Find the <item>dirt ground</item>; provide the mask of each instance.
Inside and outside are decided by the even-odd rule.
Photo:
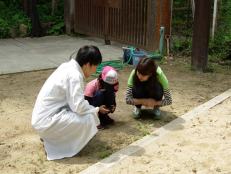
[[[110,172],[103,172],[103,174],[154,174],[152,173],[159,174],[231,174],[231,162],[230,158],[231,154],[231,112],[231,97],[223,102],[203,113],[198,115],[188,122],[179,124],[184,128],[168,132],[168,134],[147,146],[119,163],[112,168],[110,168]]]
[[[195,72],[190,70],[190,60],[186,58],[177,58],[173,61],[166,61],[159,64],[163,69],[169,80],[173,98],[173,105],[161,108],[163,117],[161,120],[154,120],[150,115],[138,120],[134,120],[131,116],[132,107],[125,104],[124,99],[127,79],[132,67],[127,67],[119,72],[120,85],[120,89],[117,95],[117,110],[112,116],[116,121],[115,125],[99,132],[79,154],[71,158],[53,161],[47,161],[42,144],[38,136],[31,127],[31,114],[36,97],[40,89],[44,82],[53,70],[40,71],[5,75],[0,76],[0,173],[6,174],[15,173],[31,173],[35,174],[62,173],[77,173],[82,170],[115,152],[156,129],[164,125],[179,116],[223,92],[231,87],[231,74],[230,67],[220,66],[215,66],[213,73],[203,73]]]

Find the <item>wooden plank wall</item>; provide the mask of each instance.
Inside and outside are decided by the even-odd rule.
[[[150,50],[154,50],[158,48],[159,44],[159,31],[161,26],[164,26],[166,29],[166,33],[170,33],[171,2],[168,0],[74,0],[74,32],[103,38],[106,40],[111,40],[120,42],[126,44]]]

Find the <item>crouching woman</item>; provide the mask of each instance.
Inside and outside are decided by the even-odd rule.
[[[159,66],[157,66],[155,62],[151,59],[146,57],[140,60],[137,66],[131,73],[128,79],[128,81],[126,93],[126,103],[132,105],[134,105],[133,116],[135,118],[140,118],[142,112],[141,107],[144,106],[150,108],[152,108],[153,113],[156,119],[160,119],[161,117],[161,113],[159,109],[159,107],[160,107],[172,104],[172,99],[167,78]]]
[[[90,140],[98,131],[97,125],[99,125],[98,112],[105,113],[109,111],[103,106],[95,107],[90,105],[88,101],[84,99],[84,80],[96,71],[97,66],[101,63],[102,57],[98,48],[94,46],[85,46],[80,48],[77,54],[76,58],[62,64],[54,71],[46,81],[39,93],[32,114],[32,125],[43,141],[48,160],[61,159],[67,157],[71,157],[77,154]]]

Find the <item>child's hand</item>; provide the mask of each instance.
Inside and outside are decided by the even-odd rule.
[[[115,113],[114,112],[116,108],[116,106],[115,105],[111,105],[110,110],[111,113]]]
[[[99,112],[103,114],[106,114],[110,112],[109,108],[108,110],[105,105],[101,105],[99,108]]]

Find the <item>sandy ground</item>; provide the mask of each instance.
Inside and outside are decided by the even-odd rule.
[[[231,162],[230,158],[231,154],[231,102],[231,98],[227,99],[227,100],[204,113],[199,115],[188,122],[182,124],[183,129],[171,132],[165,136],[136,153],[122,161],[119,164],[103,173],[118,174],[151,174],[155,173],[160,174],[202,174],[231,174]]]
[[[131,70],[131,66],[119,72],[120,78],[120,89],[117,95],[117,102],[118,106],[116,112],[111,116],[116,120],[116,124],[98,133],[80,153],[74,157],[66,159],[53,161],[47,161],[43,148],[38,136],[31,127],[31,114],[36,97],[42,85],[53,70],[40,71],[5,75],[0,76],[0,173],[37,173],[77,173],[82,170],[115,152],[156,129],[164,125],[174,119],[190,110],[196,106],[205,102],[230,88],[231,84],[230,71],[229,67],[216,67],[214,73],[201,73],[190,71],[189,59],[179,58],[171,62],[164,62],[161,66],[169,79],[173,97],[173,105],[162,108],[163,119],[158,121],[154,120],[152,116],[145,116],[141,119],[135,121],[131,116],[132,107],[125,104],[124,98],[127,78]],[[169,158],[170,162],[172,160],[177,163],[178,158]],[[183,166],[187,168],[187,163]],[[183,157],[187,154],[182,153]],[[173,171],[168,173],[175,173]]]

